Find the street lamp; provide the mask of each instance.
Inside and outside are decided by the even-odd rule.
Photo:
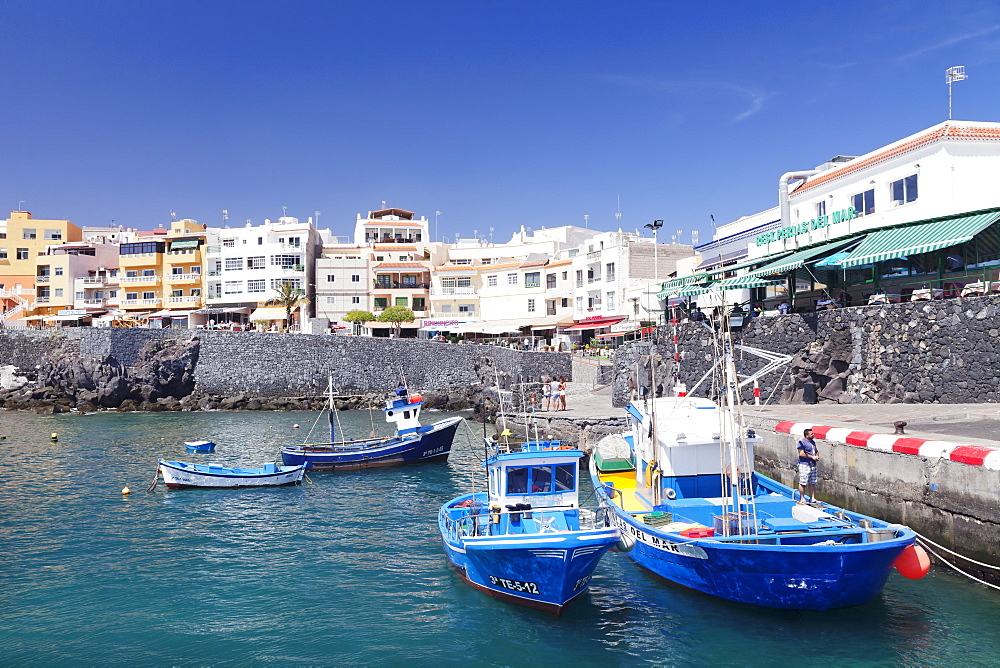
[[[651,229],[654,235],[654,286],[658,281],[658,230],[663,226],[664,222],[663,220],[654,220],[653,222],[644,226],[646,228]],[[657,316],[657,324],[659,321],[659,316]]]

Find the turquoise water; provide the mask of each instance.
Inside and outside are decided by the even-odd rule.
[[[314,416],[302,413],[209,413],[57,415],[0,412],[0,515],[0,665],[382,664],[589,665],[677,664],[994,665],[1000,662],[1000,595],[937,568],[923,581],[908,581],[894,573],[881,597],[864,606],[824,613],[773,611],[730,604],[669,585],[638,569],[625,555],[611,553],[600,564],[588,594],[559,618],[493,600],[461,582],[446,564],[435,523],[439,504],[472,488],[481,455],[481,425],[461,427],[450,462],[353,473],[311,474],[313,485],[257,490],[147,490],[158,458],[251,464],[273,459],[282,444],[302,442]],[[368,412],[340,413],[349,434],[366,435],[371,428]],[[217,441],[219,451],[210,455],[185,454],[182,441],[201,438]],[[126,498],[119,492],[127,484],[134,492]],[[449,414],[427,413],[429,421]]]

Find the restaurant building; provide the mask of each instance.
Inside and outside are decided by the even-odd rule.
[[[778,218],[770,211],[759,214],[760,226],[746,226],[746,218],[719,229],[718,240],[739,234],[748,236],[745,259],[731,263],[703,264],[703,271],[665,283],[660,297],[714,306],[721,302],[803,311],[831,307],[980,293],[997,288],[1000,269],[1000,190],[994,185],[1000,170],[1000,123],[947,121],[860,156],[839,156],[813,169],[786,172],[778,180]]]

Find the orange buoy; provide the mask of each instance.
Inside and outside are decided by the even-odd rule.
[[[417,403],[422,402],[422,396],[417,393],[413,393],[415,394],[411,394],[409,399],[410,403]]]
[[[930,569],[930,558],[926,551],[918,545],[914,544],[906,548],[895,561],[894,565],[898,572],[905,577],[911,579],[919,579],[927,575]]]

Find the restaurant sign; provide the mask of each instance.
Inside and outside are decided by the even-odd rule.
[[[808,221],[774,230],[757,236],[755,241],[758,247],[773,242],[789,238],[857,218],[857,212],[852,206],[847,209],[836,211],[829,215],[818,216]]]

